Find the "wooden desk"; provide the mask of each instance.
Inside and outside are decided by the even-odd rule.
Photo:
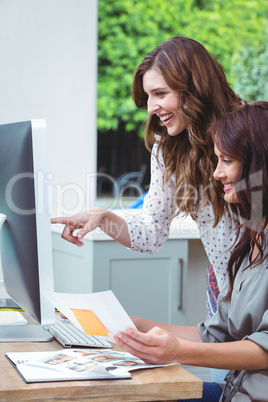
[[[173,400],[193,398],[200,398],[202,395],[202,381],[190,373],[180,366],[170,366],[162,368],[139,370],[132,372],[132,379],[120,380],[78,381],[54,382],[27,384],[22,379],[17,371],[5,357],[5,352],[40,351],[58,350],[64,348],[57,341],[53,340],[52,342],[38,343],[32,342],[10,343],[0,343],[0,370],[1,374],[0,389],[0,401],[38,401],[43,400],[46,402],[58,400],[63,401],[75,401],[84,402],[90,400],[102,402],[133,401],[154,401]],[[118,348],[115,344],[114,349]]]

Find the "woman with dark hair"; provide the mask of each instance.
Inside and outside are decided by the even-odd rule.
[[[267,401],[268,387],[268,229],[268,102],[257,102],[253,104],[246,104],[242,109],[227,113],[212,124],[215,154],[217,158],[217,164],[214,174],[216,191],[221,188],[220,193],[222,200],[231,210],[236,223],[236,241],[232,248],[232,252],[227,265],[228,280],[226,281],[218,300],[217,310],[214,316],[195,327],[172,326],[138,318],[132,318],[139,330],[129,329],[115,336],[116,342],[124,349],[148,363],[167,363],[171,362],[230,370],[227,376],[223,397],[220,387],[214,383],[205,383],[202,401]]]
[[[252,258],[251,264],[257,265],[267,257],[268,249],[265,251],[265,233],[268,223],[268,102],[257,102],[253,104],[248,104],[238,113],[229,113],[227,118],[220,123],[214,125],[214,141],[216,145],[225,155],[229,149],[229,156],[241,163],[242,167],[236,190],[237,194],[238,202],[231,203],[232,214],[242,220],[243,225],[238,226],[237,235],[240,239],[233,248],[228,264],[228,270],[230,281],[230,292],[227,298],[229,301],[232,291],[233,281],[238,270],[245,257],[250,253]],[[227,196],[231,197],[227,191],[224,198],[227,202],[231,202]],[[235,267],[234,273],[232,267]]]

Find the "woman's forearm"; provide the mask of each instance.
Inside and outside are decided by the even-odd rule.
[[[191,365],[231,370],[243,370],[268,369],[268,352],[255,343],[249,340],[243,340],[241,341],[237,341],[225,343],[196,343],[187,341],[183,341],[183,348],[178,357],[180,364],[184,364]]]
[[[100,223],[98,225],[99,228],[112,238],[118,242],[126,247],[131,247],[131,242],[127,224],[125,220],[121,217],[112,212],[108,211],[106,211],[103,216]]]
[[[149,363],[157,364],[166,363],[174,363],[231,370],[243,370],[268,369],[268,352],[255,343],[249,340],[236,341],[223,343],[206,343],[202,341],[197,327],[192,327],[174,326],[156,323],[148,320],[133,318],[133,322],[137,326],[138,330],[132,329],[128,329],[124,332],[118,333],[114,338],[118,345],[136,356]]]
[[[131,317],[131,318],[138,330],[145,333],[149,331],[156,326],[162,329],[171,333],[175,336],[181,339],[190,340],[194,342],[202,342],[199,332],[197,327],[183,326],[173,325],[160,323],[158,322],[145,319],[136,317]]]

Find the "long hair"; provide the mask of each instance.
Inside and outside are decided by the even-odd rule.
[[[264,231],[268,224],[268,102],[255,102],[257,103],[247,104],[241,109],[228,113],[212,124],[211,128],[213,140],[220,151],[225,155],[241,162],[241,171],[236,181],[235,188],[238,200],[237,204],[229,204],[233,214],[242,225],[238,226],[237,243],[233,246],[227,269],[229,274],[230,286],[230,290],[224,300],[230,300],[233,288],[234,279],[244,259],[256,245],[258,251],[257,255],[249,266],[252,267],[259,265],[267,256],[267,251],[265,251],[265,240]],[[239,233],[241,235],[238,241]]]
[[[150,151],[155,140],[155,133],[160,136],[158,149],[162,150],[165,167],[164,181],[168,181],[174,173],[176,180],[176,201],[178,212],[184,212],[194,217],[199,208],[201,192],[206,188],[206,199],[212,203],[217,224],[223,212],[223,202],[216,195],[210,183],[213,173],[213,143],[207,129],[210,123],[224,113],[235,109],[241,106],[241,99],[233,92],[228,83],[222,68],[219,64],[201,44],[194,40],[183,37],[173,37],[157,47],[146,56],[137,68],[134,75],[133,88],[133,99],[137,107],[147,109],[148,96],[143,89],[143,75],[149,70],[153,68],[160,72],[169,87],[180,94],[180,102],[179,111],[188,128],[178,135],[173,137],[168,135],[166,127],[162,126],[159,118],[155,115],[149,115],[145,130],[145,145]]]

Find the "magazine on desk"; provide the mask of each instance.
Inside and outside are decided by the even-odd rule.
[[[5,353],[8,359],[18,371],[21,376],[26,383],[60,381],[82,380],[121,379],[126,379],[131,378],[130,371],[140,369],[161,367],[164,365],[151,365],[128,353],[115,351],[108,349],[99,350],[93,349],[62,349],[64,350],[45,352],[25,352]]]

